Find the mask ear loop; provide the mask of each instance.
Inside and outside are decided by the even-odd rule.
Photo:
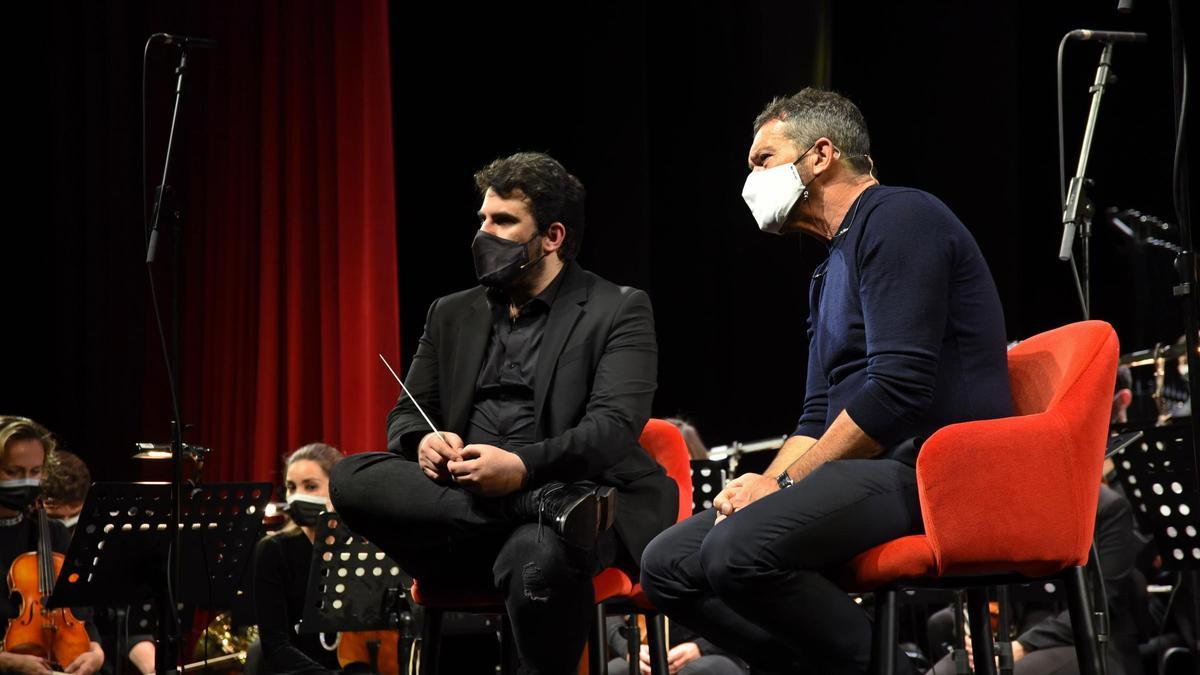
[[[545,258],[547,254],[544,253],[537,258],[522,265],[517,269],[524,270],[529,267],[536,264]],[[541,232],[537,232],[530,240],[525,243],[526,246],[538,237],[543,237],[546,235]]]
[[[800,197],[801,201],[808,201],[810,197],[810,191],[808,186],[814,182],[818,176],[814,175],[813,179],[807,182],[803,191]],[[840,159],[841,151],[835,144],[833,147],[835,154],[835,159]],[[797,163],[814,148],[816,143],[797,159]]]

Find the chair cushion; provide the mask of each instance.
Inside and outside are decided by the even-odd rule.
[[[936,574],[936,563],[933,550],[925,535],[911,535],[881,544],[853,558],[842,570],[842,586],[849,591],[864,592],[892,583],[900,579],[932,576]]]

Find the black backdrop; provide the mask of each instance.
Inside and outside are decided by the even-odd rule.
[[[711,3],[614,9],[596,2],[569,14],[457,16],[452,9],[420,21],[395,6],[392,17],[400,213],[401,329],[406,360],[412,354],[430,300],[473,282],[469,251],[477,203],[470,172],[496,156],[519,150],[547,150],[580,176],[589,190],[589,221],[582,264],[615,281],[648,289],[655,304],[660,346],[660,387],[654,414],[690,416],[711,445],[790,432],[804,395],[806,283],[824,247],[813,240],[760,234],[740,197],[752,120],[768,99],[815,82],[828,63],[828,84],[859,103],[871,128],[874,156],[884,182],[933,191],[954,209],[977,237],[1000,288],[1011,340],[1079,318],[1070,271],[1056,256],[1059,238],[1054,61],[1060,35],[1076,27],[1151,31],[1150,45],[1120,45],[1114,61],[1119,83],[1106,95],[1091,164],[1097,206],[1135,207],[1170,219],[1171,94],[1166,4],[1143,2],[1132,16],[1117,16],[1114,3],[809,3]],[[1130,252],[1098,221],[1094,246],[1094,316],[1113,321],[1129,350],[1176,337],[1183,331],[1164,282],[1153,288],[1158,298],[1134,297]],[[1068,47],[1066,67],[1068,166],[1073,170],[1099,47],[1076,42]],[[446,38],[468,46],[466,59],[452,58],[425,40],[430,25],[456,25]]]
[[[473,283],[468,245],[475,225],[472,172],[494,157],[518,150],[547,150],[583,179],[589,190],[589,225],[581,262],[611,280],[647,289],[655,303],[661,353],[656,414],[691,416],[710,443],[759,438],[790,431],[803,397],[805,289],[821,245],[758,233],[740,197],[752,119],[767,99],[823,80],[860,103],[870,127],[882,181],[928,189],[950,204],[977,237],[1000,288],[1011,339],[1078,318],[1070,275],[1057,259],[1058,221],[1053,69],[1058,37],[1076,27],[1151,31],[1150,45],[1117,47],[1115,70],[1120,80],[1105,99],[1092,164],[1098,206],[1136,207],[1172,220],[1169,192],[1171,96],[1166,3],[1142,0],[1133,16],[1117,16],[1114,2],[1072,0],[1056,3],[846,3],[810,1],[784,3],[560,3],[553,7],[471,8],[449,3],[415,9],[411,3],[393,3],[391,15],[402,336],[406,366],[431,299]],[[98,478],[122,478],[130,443],[162,420],[144,420],[145,400],[164,393],[146,388],[146,295],[138,226],[138,71],[141,43],[151,31],[200,34],[215,14],[202,2],[31,3],[10,65],[13,111],[23,114],[9,128],[16,160],[10,167],[10,218],[4,226],[5,276],[4,371],[0,410],[41,419],[89,459]],[[1176,337],[1182,329],[1164,281],[1135,293],[1130,251],[1097,222],[1095,315],[1116,324],[1126,351]],[[1073,167],[1099,47],[1074,42],[1066,58],[1068,165]],[[159,99],[151,112],[160,133],[168,102]]]

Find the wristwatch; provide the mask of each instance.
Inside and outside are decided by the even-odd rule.
[[[776,481],[780,489],[784,489],[793,485],[794,481],[786,471],[785,471],[776,477]]]

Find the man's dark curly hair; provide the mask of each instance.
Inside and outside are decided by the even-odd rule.
[[[551,223],[560,222],[565,226],[566,236],[559,253],[561,260],[568,261],[574,259],[580,249],[585,227],[584,207],[585,189],[580,181],[548,154],[534,152],[520,152],[504,158],[496,159],[474,175],[475,183],[482,197],[489,188],[505,199],[511,198],[517,191],[528,200],[539,232],[545,233]]]

